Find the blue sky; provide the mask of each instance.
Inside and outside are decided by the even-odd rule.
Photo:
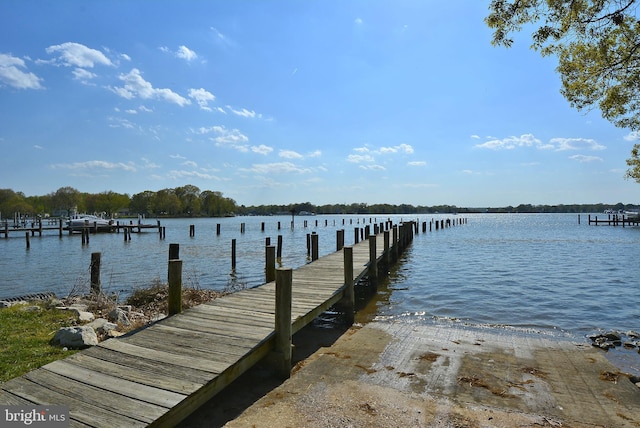
[[[623,178],[629,153],[638,135],[604,122],[599,111],[577,112],[561,97],[555,58],[543,58],[529,48],[528,33],[520,34],[513,49],[491,47],[491,33],[483,22],[489,2],[455,0],[443,2],[407,1],[26,1],[0,1],[0,187],[42,196],[67,185],[91,194],[109,190],[129,194],[193,184],[204,190],[216,190],[244,205],[308,202],[319,204],[353,202],[484,207],[530,204],[640,203],[640,185]]]

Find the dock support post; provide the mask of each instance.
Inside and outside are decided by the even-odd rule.
[[[27,250],[30,249],[30,239],[29,232],[25,232],[26,242],[26,248]]]
[[[384,241],[384,259],[386,266],[387,270],[391,265],[390,244],[390,233],[387,229],[384,233],[383,237]]]
[[[98,296],[101,292],[101,281],[100,277],[101,263],[101,252],[95,252],[91,254],[91,259],[90,278],[91,276],[90,285],[91,293]]]
[[[369,243],[369,263],[368,270],[369,284],[376,289],[378,284],[378,275],[376,251],[376,235],[371,235],[368,237]]]
[[[319,237],[317,233],[313,232],[311,236],[311,260],[314,261],[318,259],[319,257],[319,240],[318,242]]]
[[[278,268],[276,272],[275,332],[275,351],[277,358],[276,363],[279,375],[285,379],[290,377],[291,371],[292,349],[291,351],[292,339],[291,312],[292,310],[292,268]]]
[[[168,312],[169,316],[182,312],[182,260],[174,259],[169,261],[169,265],[168,269],[169,275]]]
[[[276,260],[276,250],[274,246],[268,245],[266,247],[266,254],[265,277],[265,282],[267,283],[271,282],[275,280],[276,270],[275,266]]]
[[[355,304],[354,275],[353,274],[353,247],[348,246],[343,248],[344,262],[344,276],[345,286],[344,297],[342,303],[345,314],[345,320],[349,326],[350,325],[354,324]]]
[[[278,235],[277,238],[277,252],[276,256],[279,261],[282,257],[283,241],[283,237],[282,235]]]
[[[340,251],[344,246],[344,229],[341,229],[336,231],[336,251]]]
[[[392,251],[392,261],[395,263],[397,260],[399,255],[398,252],[398,225],[393,225],[392,230],[392,241],[391,245]]]
[[[232,270],[235,270],[236,268],[236,239],[232,239],[231,252],[231,260]]]

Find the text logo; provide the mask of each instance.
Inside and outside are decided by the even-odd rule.
[[[69,409],[65,406],[31,406],[25,405],[23,406],[0,406],[0,428],[30,427],[41,428],[69,428]]]

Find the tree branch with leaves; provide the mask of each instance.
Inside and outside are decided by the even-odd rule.
[[[602,117],[619,127],[640,131],[640,25],[637,0],[492,0],[489,7],[490,14],[484,20],[493,31],[492,45],[510,47],[514,44],[513,34],[533,25],[532,47],[544,56],[555,55],[559,62],[558,69],[562,83],[561,93],[575,109],[589,111],[599,107]],[[640,144],[635,144],[627,164],[631,167],[625,176],[640,182],[639,154]]]

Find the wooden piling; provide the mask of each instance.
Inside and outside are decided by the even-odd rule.
[[[168,262],[169,281],[168,300],[168,313],[170,316],[182,312],[182,260],[178,259],[173,259]]]
[[[174,260],[178,260],[180,258],[179,255],[179,244],[175,243],[170,243],[169,246],[168,257],[168,261]],[[168,282],[170,280],[170,276],[171,274],[169,270],[171,265],[169,263],[168,267],[167,280]]]
[[[278,260],[282,258],[283,241],[283,237],[282,235],[278,235],[277,240],[277,258]]]
[[[368,272],[369,284],[375,289],[377,289],[378,281],[378,275],[376,251],[376,235],[370,235],[368,239],[369,241],[369,261]]]
[[[291,348],[292,340],[292,325],[291,321],[292,305],[292,268],[277,268],[276,273],[275,322],[275,347],[274,351],[277,357],[276,367],[280,376],[284,379],[289,378],[291,373],[291,364],[292,352]]]
[[[344,229],[341,229],[336,231],[336,251],[340,251],[344,246]]]
[[[231,262],[232,270],[235,270],[236,268],[236,239],[232,239],[231,258]]]
[[[169,254],[168,259],[171,260],[175,260],[180,258],[179,255],[179,244],[175,243],[171,243],[170,245],[169,243]]]
[[[393,225],[391,230],[392,234],[391,255],[392,262],[395,263],[398,259],[399,254],[398,251],[398,225]]]
[[[267,283],[271,282],[275,280],[276,272],[276,247],[269,245],[266,246],[265,277],[265,282]]]
[[[353,268],[353,247],[349,246],[343,248],[344,264],[344,273],[345,289],[342,304],[345,314],[345,320],[348,325],[352,325],[354,321],[355,311],[355,296]]]
[[[195,225],[190,225],[189,234],[190,237],[194,237],[195,235]]]
[[[387,270],[391,264],[390,245],[390,233],[387,229],[384,233],[383,237],[384,243],[384,265],[385,263]]]
[[[216,224],[216,235],[220,235],[221,230],[221,226],[218,222],[218,224]]]
[[[26,248],[27,250],[30,249],[30,239],[29,232],[25,232],[26,242]]]
[[[101,280],[100,276],[101,264],[101,252],[95,252],[91,253],[90,280],[90,285],[91,293],[95,295],[101,294]]]
[[[319,236],[314,231],[311,236],[311,260],[314,261],[318,259],[319,257],[319,240],[318,242]]]

